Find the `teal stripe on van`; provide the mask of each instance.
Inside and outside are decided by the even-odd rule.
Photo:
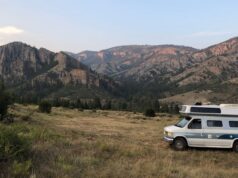
[[[202,133],[204,134],[198,133],[186,133],[185,136],[186,138],[203,139],[227,139],[232,140],[238,138],[238,134],[226,134],[210,133]]]
[[[238,138],[238,134],[224,134],[226,135],[222,135],[218,138],[221,139],[232,139],[230,140]]]

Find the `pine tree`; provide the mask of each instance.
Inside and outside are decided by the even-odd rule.
[[[93,108],[96,109],[101,109],[102,108],[100,98],[95,98],[93,102]]]
[[[103,109],[110,110],[112,107],[111,100],[107,100],[104,105],[103,108]]]
[[[85,101],[83,108],[84,109],[89,109],[88,103],[86,102]]]
[[[82,104],[80,99],[78,98],[76,101],[76,107],[78,108],[82,108]]]
[[[168,104],[165,103],[161,105],[160,111],[164,113],[168,113],[169,112],[169,108]]]

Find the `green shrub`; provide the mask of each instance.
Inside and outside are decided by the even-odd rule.
[[[51,111],[52,105],[47,101],[41,101],[39,105],[39,111],[45,113],[50,113]]]
[[[29,177],[30,172],[29,171],[32,165],[32,162],[29,160],[22,162],[14,161],[12,167],[12,173],[14,177]]]
[[[13,160],[24,160],[28,157],[30,148],[30,144],[28,140],[18,135],[18,129],[10,127],[2,126],[0,126],[0,131],[1,129],[0,136],[0,161],[2,160],[6,161]]]
[[[144,114],[145,116],[150,117],[155,117],[155,111],[152,109],[147,109]]]

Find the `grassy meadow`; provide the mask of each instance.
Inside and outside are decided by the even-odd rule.
[[[191,149],[181,152],[174,151],[168,144],[163,142],[163,127],[177,122],[178,116],[163,114],[159,114],[153,119],[146,117],[139,113],[111,111],[88,110],[80,111],[71,109],[59,108],[54,108],[50,114],[45,114],[37,112],[37,106],[25,106],[14,104],[9,110],[16,118],[15,122],[11,124],[0,124],[0,128],[10,128],[17,131],[19,136],[29,141],[31,145],[28,149],[28,158],[21,163],[16,162],[0,161],[0,176],[5,178],[14,177],[49,178],[106,177],[110,178],[115,177],[136,177],[181,178],[201,177],[202,178],[223,178],[238,177],[238,154],[230,150],[210,149]]]

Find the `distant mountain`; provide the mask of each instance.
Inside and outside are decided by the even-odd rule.
[[[19,93],[29,91],[29,93],[25,93],[26,95],[32,92],[38,93],[39,95],[42,94],[42,96],[48,96],[53,93],[54,94],[61,90],[61,96],[69,97],[73,95],[72,92],[79,96],[84,97],[95,95],[102,93],[106,95],[110,95],[110,90],[116,90],[118,84],[116,83],[106,76],[100,75],[90,69],[85,65],[63,52],[55,53],[43,48],[37,49],[26,44],[19,42],[14,42],[0,47],[0,75],[3,79],[5,84],[9,87],[15,90]],[[70,93],[62,92],[63,89],[69,87],[75,90]],[[84,93],[80,93],[82,88],[84,88]]]
[[[152,98],[169,98],[173,101],[184,96],[190,96],[190,100],[194,94],[199,101],[199,95],[202,95],[202,101],[223,102],[238,102],[238,38],[234,38],[201,50],[195,49],[190,47],[171,45],[165,45],[151,46],[147,45],[141,46],[137,45],[116,47],[100,51],[86,51],[76,54],[63,52],[55,53],[43,48],[38,49],[19,42],[14,42],[0,47],[0,76],[8,87],[18,96],[35,101],[45,97],[92,98],[98,97],[105,98],[114,98],[119,96],[125,100],[134,100],[145,97]]]
[[[125,46],[117,47],[106,50],[95,52],[87,51],[79,53],[74,56],[80,61],[99,73],[105,74],[113,77],[121,79],[126,78],[132,78],[138,81],[150,78],[152,79],[158,75],[162,75],[169,72],[173,72],[185,67],[189,64],[189,56],[198,50],[193,48],[181,46],[165,45],[159,46]]]
[[[181,86],[182,85],[186,85],[194,83],[210,83],[218,81],[221,82],[233,82],[238,76],[238,38],[234,38],[224,42],[207,48],[194,53],[192,56],[193,61],[197,62],[187,68],[178,75],[173,78],[173,81],[180,81],[177,83]]]
[[[111,76],[112,77],[117,80],[126,82],[129,91],[131,89],[133,94],[141,95],[150,94],[160,97],[168,97],[173,95],[191,91],[196,91],[209,90],[210,93],[217,93],[222,91],[230,93],[230,97],[222,98],[222,100],[226,101],[238,102],[238,94],[236,90],[238,82],[238,38],[233,38],[226,41],[201,50],[196,49],[189,47],[171,45],[149,46],[122,46],[96,52],[85,51],[74,55],[77,59],[99,73]],[[219,100],[219,95],[216,95],[213,101]]]

